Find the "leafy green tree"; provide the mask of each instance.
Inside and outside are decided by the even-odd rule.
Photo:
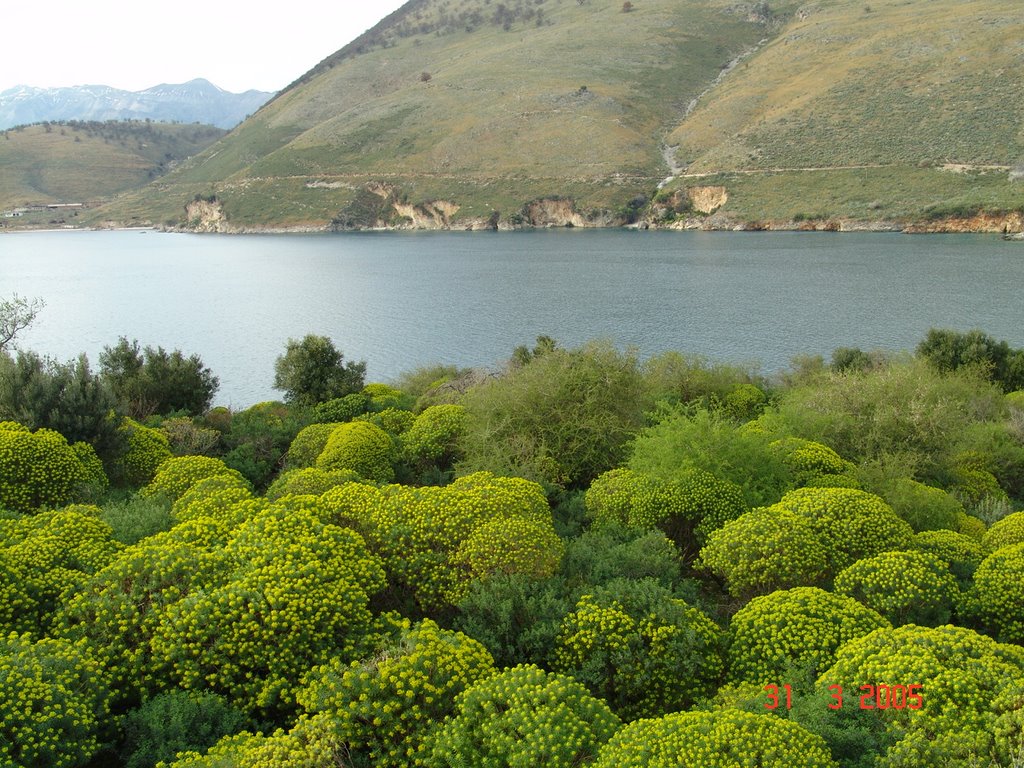
[[[644,429],[632,444],[632,454],[628,464],[630,468],[663,480],[681,479],[689,470],[700,470],[741,487],[747,507],[763,506],[774,503],[793,486],[794,478],[781,453],[771,448],[772,438],[756,430],[738,427],[720,412],[703,409],[674,409],[661,412],[658,423]]]
[[[138,341],[121,337],[115,347],[105,347],[99,358],[101,375],[130,414],[140,421],[154,414],[165,414],[182,411],[194,415],[206,413],[219,386],[219,381],[196,353],[186,358],[179,349],[169,353],[161,347],[140,349]]]
[[[978,329],[965,332],[931,328],[916,349],[917,355],[925,359],[940,372],[949,372],[971,367],[981,370],[992,381],[1008,392],[1024,388],[1024,350],[1010,348],[1006,341],[999,341]]]
[[[592,696],[583,685],[570,677],[549,673],[535,666],[518,666],[477,682],[459,699],[457,712],[432,739],[432,753],[426,764],[440,768],[456,768],[467,765],[529,765],[572,768],[592,762],[600,749],[620,727],[620,721],[604,702]]]
[[[337,658],[311,671],[305,678],[305,686],[297,696],[305,712],[326,714],[336,736],[346,744],[354,764],[390,768],[403,768],[428,765],[426,743],[431,733],[454,711],[457,697],[479,681],[494,674],[493,659],[480,643],[464,634],[442,629],[428,619],[402,631],[399,637],[373,657],[349,663]]]
[[[844,643],[880,628],[890,627],[889,622],[873,610],[844,595],[834,594],[815,587],[799,587],[754,598],[735,614],[730,623],[728,657],[730,679],[763,685],[790,682],[786,676],[797,670],[810,670],[815,677],[835,662],[835,653]]]
[[[32,429],[45,428],[59,432],[71,443],[82,441],[91,444],[104,461],[108,461],[123,448],[117,429],[121,421],[115,413],[119,407],[117,399],[102,379],[91,372],[86,355],[81,355],[77,360],[63,363],[28,352],[19,351],[14,359],[0,354],[0,420],[16,421]]]
[[[621,580],[583,596],[572,613],[563,620],[554,657],[554,669],[572,675],[625,719],[654,716],[690,705],[713,689],[723,668],[720,645],[720,631],[711,619],[651,580],[636,582]]]
[[[598,474],[622,463],[627,442],[643,424],[645,389],[636,356],[622,353],[607,344],[591,344],[575,350],[554,349],[496,379],[487,380],[467,392],[463,400],[466,410],[465,457],[459,465],[459,472],[484,470],[523,477],[552,486],[586,487]]]
[[[974,425],[987,423],[999,416],[1003,407],[1001,392],[966,369],[943,375],[923,360],[895,360],[887,365],[865,371],[827,372],[814,375],[783,393],[779,398],[776,417],[786,432],[828,445],[845,459],[858,463],[887,456],[902,456],[918,480],[940,484],[949,465]]]
[[[765,768],[836,768],[825,741],[796,723],[776,717],[727,708],[713,712],[695,711],[670,714],[657,719],[638,720],[621,729],[600,752],[594,768],[732,768],[738,765],[756,765]]]
[[[350,394],[359,392],[363,389],[366,367],[366,362],[345,362],[344,357],[329,338],[310,334],[299,341],[289,338],[285,353],[276,359],[274,387],[285,392],[286,402],[309,407]]]

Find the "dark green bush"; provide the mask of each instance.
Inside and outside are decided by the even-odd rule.
[[[151,768],[161,761],[172,762],[178,752],[190,750],[204,751],[222,738],[239,732],[249,723],[248,719],[225,699],[213,693],[177,690],[171,690],[158,695],[125,715],[123,728],[124,740],[121,750],[124,760],[124,768]]]

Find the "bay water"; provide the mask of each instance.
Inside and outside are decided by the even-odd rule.
[[[977,235],[912,236],[886,233],[734,233],[549,230],[505,233],[417,232],[228,236],[169,234],[148,231],[11,233],[0,236],[0,300],[13,295],[42,298],[47,304],[34,325],[19,337],[19,346],[66,361],[85,351],[95,367],[100,351],[123,335],[147,345],[198,353],[222,382],[214,403],[240,408],[282,395],[273,389],[273,364],[289,340],[311,333],[330,336],[348,359],[367,361],[369,381],[386,381],[418,366],[438,362],[467,366],[498,366],[517,347],[544,333],[571,347],[596,338],[635,348],[643,358],[668,350],[699,354],[714,360],[758,365],[765,374],[785,369],[796,354],[828,354],[839,345],[888,350],[912,350],[929,328],[980,329],[1017,347],[1024,346],[1024,243]]]

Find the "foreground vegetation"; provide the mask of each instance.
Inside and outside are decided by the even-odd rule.
[[[85,358],[63,364],[0,348],[0,764],[19,766],[454,766],[906,766],[1019,766],[1024,752],[1024,353],[983,334],[934,330],[911,356],[839,348],[830,361],[804,358],[776,379],[677,352],[644,361],[602,342],[566,350],[548,337],[516,350],[498,374],[430,366],[386,384],[364,382],[365,364],[347,360],[328,338],[312,336],[290,342],[274,368],[284,399],[237,411],[209,407],[218,382],[199,358],[123,340],[104,351],[95,373]],[[39,308],[23,300],[5,306],[23,320]]]

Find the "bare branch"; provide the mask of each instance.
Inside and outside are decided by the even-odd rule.
[[[12,344],[19,332],[29,327],[46,304],[41,298],[28,299],[13,293],[12,299],[0,301],[0,352],[5,351]]]

